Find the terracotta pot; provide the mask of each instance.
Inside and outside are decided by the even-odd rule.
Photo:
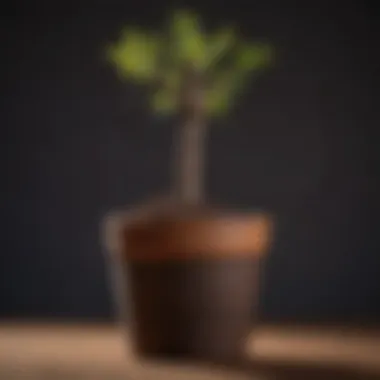
[[[252,327],[254,313],[258,303],[259,268],[264,254],[268,249],[271,233],[271,225],[270,218],[263,214],[248,214],[212,213],[200,210],[196,212],[182,212],[174,213],[148,213],[143,216],[119,219],[119,227],[117,237],[117,254],[115,264],[120,271],[118,296],[122,298],[120,306],[129,308],[130,318],[126,318],[125,314],[121,315],[122,321],[128,325],[132,334],[135,351],[142,357],[173,359],[177,358],[193,360],[234,361],[243,358],[245,338]]]

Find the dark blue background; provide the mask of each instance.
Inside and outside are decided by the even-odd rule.
[[[379,123],[379,64],[376,14],[363,2],[298,2],[297,6],[273,0],[242,3],[205,0],[195,7],[213,25],[230,21],[240,25],[242,34],[249,38],[268,38],[277,48],[277,65],[250,87],[229,118],[211,128],[207,163],[208,193],[213,200],[237,207],[263,208],[277,215],[276,239],[266,265],[262,303],[262,317],[268,319],[319,320],[323,319],[366,320],[380,318],[379,243],[377,236],[378,171],[374,161],[379,146],[375,138]],[[173,125],[163,120],[155,120],[148,112],[142,91],[121,83],[102,58],[107,41],[113,40],[123,24],[133,22],[147,26],[159,25],[167,9],[164,3],[114,1],[14,2],[2,11],[1,111],[0,116],[2,152],[1,232],[0,315],[4,317],[67,317],[110,318],[112,308],[99,236],[100,220],[110,208],[137,203],[166,187],[169,180]]]

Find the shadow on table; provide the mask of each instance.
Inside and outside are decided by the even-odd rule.
[[[237,365],[224,365],[213,363],[214,368],[221,367],[227,370],[232,370],[237,375],[238,373],[250,376],[252,374],[252,379],[273,380],[380,380],[380,373],[373,373],[365,370],[341,368],[337,366],[328,365],[304,364],[294,364],[275,362],[261,362],[260,361]],[[40,368],[36,368],[32,371],[9,370],[2,370],[0,367],[0,378],[5,380],[21,380],[25,379],[34,380],[101,380],[123,380],[128,378],[128,373],[119,370],[105,369],[72,369],[43,366]],[[147,376],[145,379],[166,380],[162,373],[158,376],[153,376],[155,371],[151,371],[151,375]],[[144,380],[145,376],[141,374],[138,379]],[[236,378],[232,374],[231,379]],[[169,379],[173,379],[172,375]],[[213,379],[217,377],[210,377]]]

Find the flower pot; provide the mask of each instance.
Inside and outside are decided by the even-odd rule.
[[[223,213],[212,213],[199,210],[195,212],[182,212],[168,214],[148,213],[143,217],[119,218],[117,232],[113,239],[117,246],[111,247],[117,254],[114,258],[114,273],[118,272],[117,289],[122,322],[129,329],[135,351],[140,357],[151,358],[223,361],[235,361],[243,358],[245,338],[252,328],[253,318],[258,302],[259,270],[263,255],[267,250],[270,236],[271,224],[268,216],[257,213],[247,215]],[[124,308],[129,308],[129,319],[124,312]]]

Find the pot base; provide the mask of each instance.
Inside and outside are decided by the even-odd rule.
[[[134,340],[136,351],[140,356],[157,358],[209,360],[218,361],[236,361],[243,357],[246,334],[251,328],[253,307],[257,302],[256,298],[258,283],[258,270],[259,260],[254,257],[224,258],[216,260],[196,259],[183,261],[145,262],[131,262],[128,266],[128,273],[130,292],[133,309],[133,324]]]

